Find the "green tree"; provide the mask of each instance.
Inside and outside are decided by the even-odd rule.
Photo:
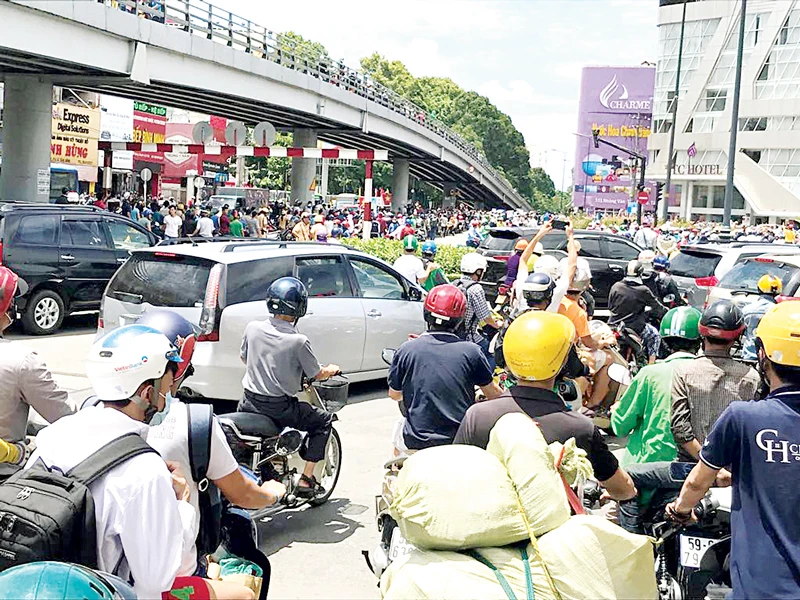
[[[321,59],[330,59],[327,49],[320,43],[307,40],[301,35],[291,31],[278,34],[277,38],[279,50],[283,53],[294,55],[296,60],[304,60],[310,63],[318,62]]]
[[[273,157],[246,157],[246,165],[251,172],[251,182],[257,187],[265,187],[271,189],[282,190],[286,190],[290,189],[289,180],[289,175],[291,168],[291,159],[287,158]],[[275,141],[274,146],[290,147],[292,144],[293,135],[288,133],[278,133]]]
[[[547,197],[552,197],[555,195],[556,191],[554,183],[551,178],[543,168],[539,167],[535,167],[530,170],[530,177],[533,189],[537,190]]]

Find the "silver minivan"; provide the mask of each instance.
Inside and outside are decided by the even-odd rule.
[[[249,321],[267,319],[266,292],[272,281],[283,276],[295,276],[304,282],[309,292],[308,313],[299,322],[299,330],[308,336],[316,355],[321,362],[339,364],[352,382],[386,377],[387,369],[380,355],[384,347],[398,347],[412,334],[421,334],[425,329],[422,289],[379,259],[343,246],[312,243],[255,241],[216,241],[212,243],[161,246],[135,252],[110,281],[105,292],[98,322],[98,334],[134,322],[147,310],[165,308],[177,312],[199,327],[199,336],[193,359],[196,374],[185,383],[189,393],[209,399],[237,400],[241,398],[244,367],[240,359],[240,347],[244,330]]]

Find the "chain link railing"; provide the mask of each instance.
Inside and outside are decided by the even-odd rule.
[[[348,67],[341,62],[322,56],[313,56],[296,45],[294,41],[279,33],[274,32],[203,0],[97,0],[105,5],[200,36],[319,79],[370,100],[406,117],[451,143],[513,190],[512,186],[505,177],[495,170],[479,150],[427,111],[361,72]]]

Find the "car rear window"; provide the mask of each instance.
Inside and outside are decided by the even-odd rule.
[[[267,289],[273,281],[281,277],[291,276],[293,269],[293,257],[276,257],[231,264],[227,267],[225,302],[225,306],[254,301],[265,301]]]
[[[714,275],[715,270],[722,257],[720,254],[689,250],[682,250],[672,259],[670,271],[673,275],[682,277],[697,278],[708,277]]]
[[[154,306],[175,307],[194,307],[203,302],[210,269],[215,263],[209,260],[166,253],[152,254],[151,253],[134,254],[119,270],[109,284],[106,295],[123,301],[147,303]]]
[[[516,232],[494,232],[488,234],[479,247],[486,250],[501,252],[512,252],[515,244],[518,239],[522,237],[529,241],[534,238],[535,232],[520,237]],[[556,249],[564,242],[565,236],[557,233],[551,233],[543,238],[541,242],[544,248],[549,250]]]
[[[718,284],[720,288],[758,293],[757,284],[759,278],[766,274],[772,275],[780,278],[785,289],[798,270],[796,266],[770,259],[750,259],[737,264],[727,273],[723,276]]]

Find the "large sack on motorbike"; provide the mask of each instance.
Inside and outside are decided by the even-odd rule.
[[[404,537],[415,546],[426,549],[457,550],[487,546],[501,546],[529,538],[520,510],[513,484],[501,462],[489,453],[477,447],[455,445],[434,447],[417,452],[405,461],[396,481],[394,497],[390,510],[392,516],[397,522]]]
[[[572,517],[563,525],[539,538],[537,543],[540,554],[562,598],[601,598],[636,599],[657,597],[652,542],[646,537],[630,533],[601,517],[584,515]]]
[[[562,480],[555,468],[555,459],[539,428],[531,418],[521,413],[510,413],[499,419],[491,432],[487,451],[498,458],[504,465],[519,498],[519,505],[524,508],[526,518],[534,535],[539,536],[565,523],[570,518],[570,511]]]
[[[505,600],[507,596],[492,568],[463,553],[446,551],[415,550],[410,554],[394,561],[382,576],[380,586],[382,597],[387,600],[454,600],[489,599]],[[483,560],[493,564],[506,580],[517,599],[556,600],[549,586],[540,560],[533,554],[529,545],[527,552],[533,595],[529,595],[523,559],[518,548],[482,548],[475,551]]]

